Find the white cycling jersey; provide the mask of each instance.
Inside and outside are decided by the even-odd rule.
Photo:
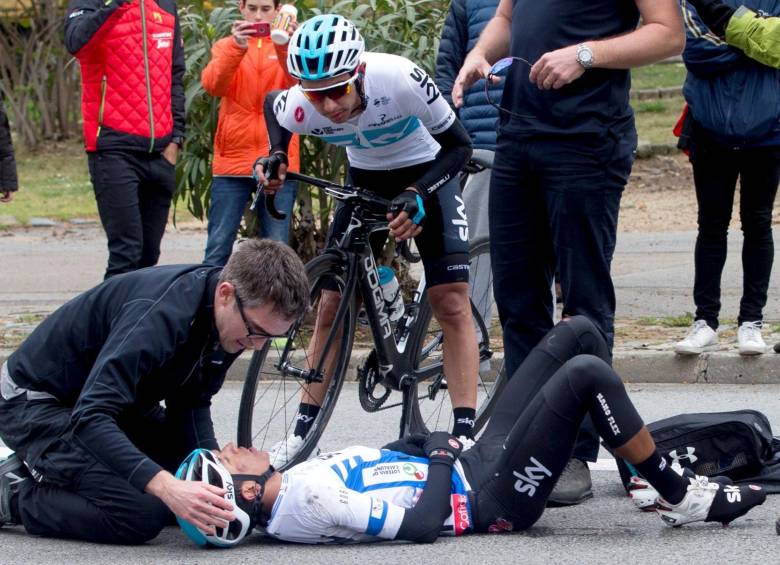
[[[274,112],[280,125],[293,133],[314,135],[331,144],[345,146],[350,164],[355,167],[370,170],[390,170],[432,161],[441,147],[431,136],[447,130],[456,119],[455,114],[427,73],[405,58],[390,54],[366,52],[360,61],[366,64],[363,82],[367,106],[364,112],[344,123],[337,124],[317,112],[297,85],[279,94],[274,102]]]
[[[328,453],[294,467],[283,474],[281,487],[266,529],[266,534],[279,539],[293,542],[318,544],[375,541],[395,538],[407,509],[413,507],[421,495],[428,476],[428,460],[393,451],[356,446],[338,452]],[[472,519],[467,493],[470,488],[459,461],[456,461],[452,474],[451,501],[453,511],[444,523],[442,534],[459,535],[471,529]]]

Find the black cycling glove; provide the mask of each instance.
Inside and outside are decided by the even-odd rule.
[[[450,434],[442,431],[437,431],[430,434],[424,444],[423,448],[429,460],[429,464],[443,463],[449,466],[453,465],[460,455],[463,447],[460,441]]]
[[[725,30],[731,17],[734,13],[735,9],[725,4],[719,0],[687,0],[696,10],[700,18],[711,31],[721,38],[725,38]]]
[[[390,207],[390,211],[396,218],[402,211],[406,211],[414,225],[423,226],[426,215],[423,197],[417,192],[410,190],[405,190],[391,201]]]
[[[278,178],[278,172],[280,164],[289,165],[289,163],[286,153],[278,151],[266,157],[261,157],[256,160],[252,168],[253,179],[257,182],[259,182],[256,172],[256,167],[260,164],[263,168],[265,177],[269,180],[273,180]]]

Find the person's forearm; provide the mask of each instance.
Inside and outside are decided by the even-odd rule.
[[[176,481],[175,477],[165,470],[161,470],[149,480],[144,489],[146,493],[151,494],[162,500],[164,500],[165,495],[173,481]]]
[[[610,69],[627,69],[652,63],[681,53],[684,46],[684,35],[682,29],[677,29],[658,23],[645,24],[635,31],[625,35],[603,40],[585,42],[593,50],[594,67]]]
[[[511,38],[511,20],[499,9],[482,32],[477,43],[472,51],[483,56],[489,63],[493,63],[509,54],[509,49]]]
[[[762,64],[776,68],[780,68],[780,17],[758,18],[755,13],[741,5],[728,22],[725,35],[727,43],[741,50],[748,56]]]

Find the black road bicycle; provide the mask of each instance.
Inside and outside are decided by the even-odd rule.
[[[353,211],[349,226],[342,239],[306,265],[311,289],[311,311],[294,323],[287,337],[270,341],[253,354],[243,389],[238,420],[238,443],[243,446],[267,449],[292,433],[302,390],[317,386],[322,389],[320,408],[301,449],[286,467],[305,460],[316,447],[331,416],[345,379],[354,345],[370,352],[357,370],[359,401],[366,411],[373,412],[400,407],[400,434],[437,429],[451,430],[452,414],[442,360],[443,335],[433,316],[426,292],[424,276],[419,260],[405,245],[400,246],[403,256],[410,261],[410,273],[417,284],[401,318],[393,322],[380,286],[376,263],[368,240],[372,233],[388,229],[386,217],[389,201],[361,188],[342,185],[297,173],[287,173],[287,179],[301,181],[320,188],[337,200],[351,203]],[[480,369],[476,431],[483,427],[506,380],[503,364],[503,343],[499,321],[494,309],[488,240],[472,243],[470,253],[470,273],[482,273],[469,287],[479,351]],[[365,316],[358,317],[359,297],[365,309]]]

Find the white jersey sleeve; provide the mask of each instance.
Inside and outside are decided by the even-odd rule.
[[[315,108],[311,104],[305,96],[298,85],[296,85],[278,94],[273,105],[274,113],[280,125],[284,128],[293,133],[300,134],[310,134],[312,128],[311,124],[313,119],[318,115]]]
[[[448,129],[456,119],[455,113],[442,95],[431,77],[422,69],[407,59],[399,57],[402,81],[402,85],[399,89],[399,93],[402,98],[402,104],[411,114],[416,116],[431,135],[436,135]]]

